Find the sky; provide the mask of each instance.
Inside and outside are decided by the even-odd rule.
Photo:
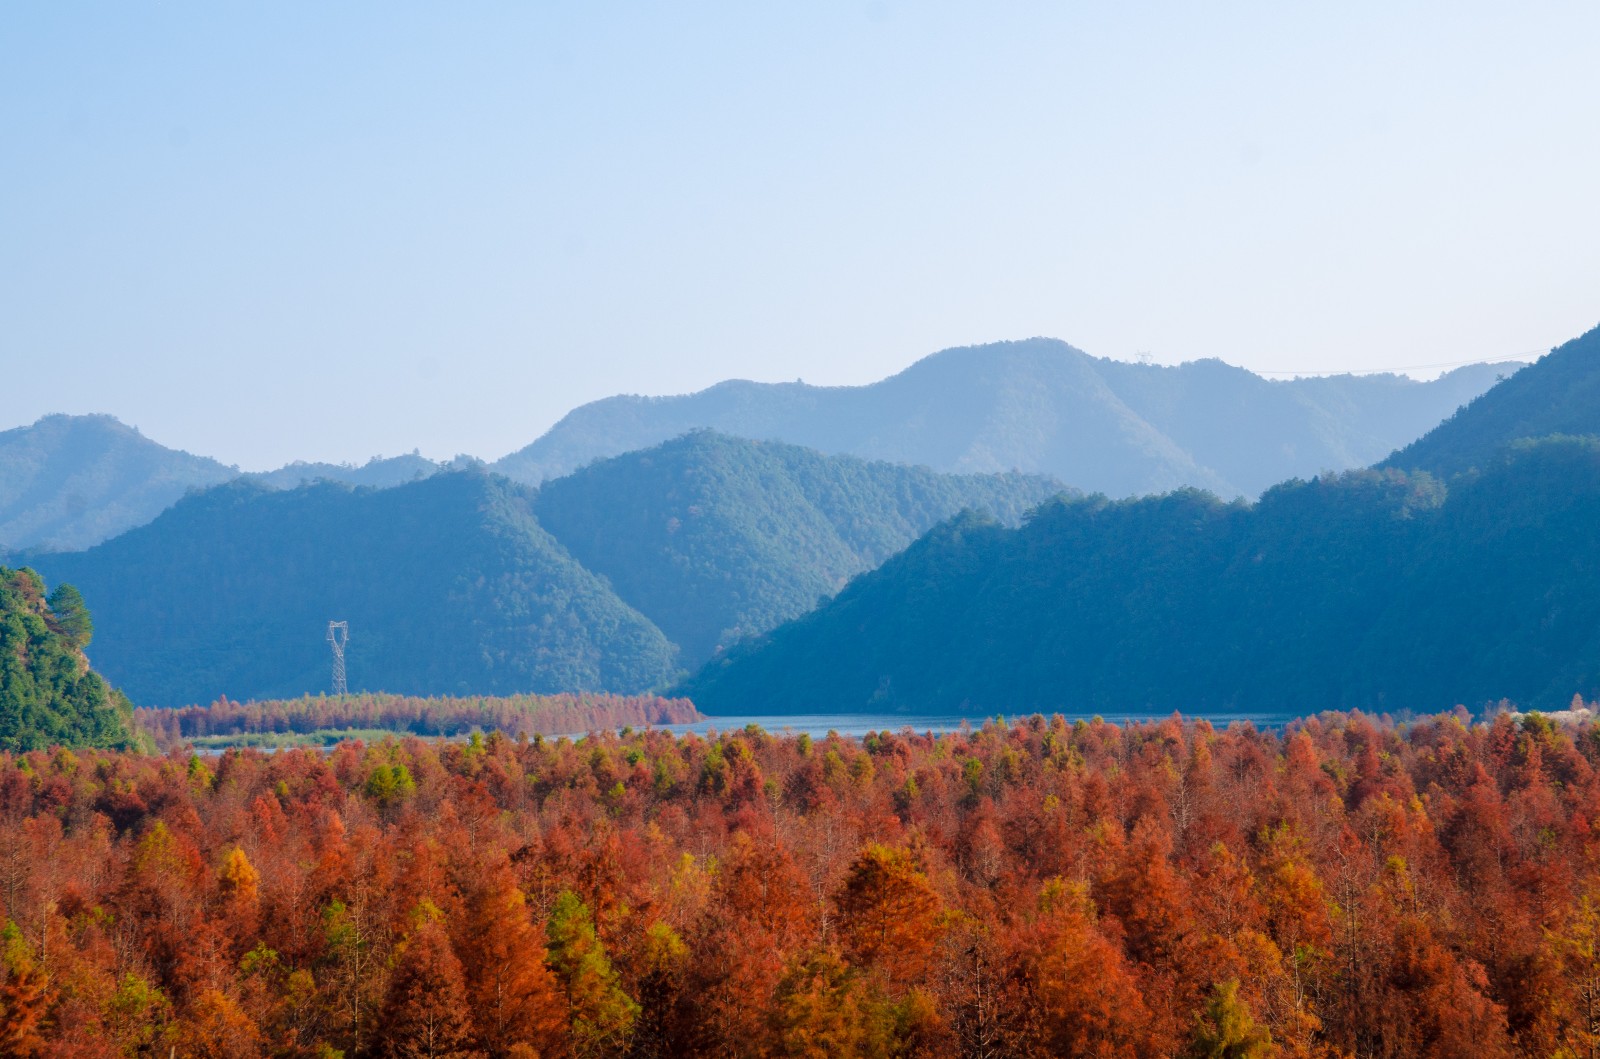
[[[852,3],[187,4],[120,2],[8,5],[0,15],[0,430],[55,412],[110,412],[160,442],[258,470],[300,459],[355,461],[403,452],[495,458],[529,443],[574,406],[615,393],[682,394],[730,377],[856,385],[888,376],[939,348],[1046,334],[1096,355],[1172,363],[1208,356],[1271,373],[1412,369],[1542,351],[1600,323],[1600,4]]]

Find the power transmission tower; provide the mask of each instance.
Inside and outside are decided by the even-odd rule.
[[[331,644],[333,654],[332,673],[332,690],[335,695],[347,695],[347,686],[344,648],[348,641],[348,621],[330,621],[328,625],[327,640]]]

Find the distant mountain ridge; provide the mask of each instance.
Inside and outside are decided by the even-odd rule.
[[[32,425],[0,432],[0,555],[41,549],[67,551],[89,547],[149,522],[190,491],[245,477],[273,488],[290,488],[322,480],[386,488],[435,473],[443,466],[415,453],[386,459],[378,456],[363,465],[295,462],[270,472],[243,472],[212,459],[165,447],[109,415],[45,415]]]
[[[1272,381],[1212,359],[1168,367],[1097,359],[1061,341],[1041,338],[943,350],[880,382],[854,388],[730,381],[680,397],[612,397],[576,408],[534,443],[495,462],[495,470],[530,484],[569,473],[595,459],[643,448],[693,429],[708,428],[739,437],[783,441],[814,449],[962,473],[1018,471],[1048,474],[1075,488],[1120,497],[1194,486],[1226,496],[1252,496],[1279,480],[1373,464],[1414,439],[1494,384],[1506,366],[1465,366],[1427,383],[1393,375],[1334,376]]]
[[[360,465],[297,461],[272,471],[248,473],[242,476],[273,488],[288,489],[321,481],[333,481],[352,485],[388,488],[435,474],[445,465],[414,453],[393,457],[374,457],[365,464]]]
[[[495,462],[495,471],[533,486],[607,457],[647,448],[694,430],[711,429],[734,437],[785,442],[821,451],[959,473],[1023,472],[1051,476],[1072,487],[1119,497],[1194,485],[1225,496],[1254,495],[1281,479],[1372,464],[1413,440],[1492,385],[1505,366],[1471,365],[1426,383],[1391,375],[1317,377],[1275,382],[1212,359],[1165,367],[1096,359],[1056,339],[1034,339],[944,350],[868,387],[834,387],[730,381],[682,397],[614,397],[579,407],[530,445]],[[69,550],[88,547],[149,521],[187,492],[247,475],[213,460],[162,447],[109,416],[58,416],[0,433],[0,555],[40,549]],[[248,476],[280,489],[324,479],[387,488],[438,472],[443,465],[414,453],[364,464],[298,463]]]
[[[210,459],[166,448],[112,417],[50,415],[29,426],[0,432],[0,552],[40,547],[67,549],[84,547],[151,520],[191,489],[216,485],[239,475],[237,470]]]
[[[1518,372],[1480,396],[1431,431],[1385,460],[1382,466],[1406,469],[1422,469],[1443,477],[1490,465],[1514,442],[1553,435],[1600,436],[1600,325],[1584,334],[1556,348],[1531,367]]]

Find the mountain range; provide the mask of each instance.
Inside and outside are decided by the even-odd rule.
[[[1589,526],[1600,513],[1600,459],[1589,442],[1543,435],[1586,431],[1597,339],[1591,332],[1478,396],[1493,368],[1480,365],[1425,384],[1390,376],[1271,382],[1213,361],[1168,368],[1101,361],[1049,340],[945,351],[875,386],[833,389],[732,383],[681,399],[599,401],[541,438],[578,461],[574,437],[626,448],[644,431],[692,429],[668,440],[597,458],[536,486],[504,475],[528,449],[489,469],[466,460],[445,468],[416,455],[354,467],[301,464],[254,476],[157,446],[112,419],[54,417],[0,437],[34,510],[61,509],[59,482],[148,511],[187,474],[190,492],[146,524],[76,553],[37,547],[21,556],[52,584],[76,583],[101,623],[94,664],[142,705],[295,695],[327,687],[326,622],[349,620],[351,688],[437,694],[681,688],[711,712],[859,709],[1275,710],[1293,703],[1430,708],[1440,696],[1519,695],[1544,703],[1571,682],[1587,687]],[[735,429],[767,431],[775,401],[816,446],[841,441],[894,456],[878,460],[704,429],[707,408],[742,406]],[[1336,465],[1389,458],[1379,469],[1290,479],[1250,502],[1244,494],[1311,453]],[[1434,402],[1436,420],[1468,403],[1415,445],[1391,434]],[[1131,482],[1177,487],[1139,499],[1121,498]],[[1070,478],[994,468],[1066,465]],[[614,419],[630,408],[670,412]]]
[[[601,462],[539,491],[478,469],[442,472],[384,490],[328,481],[281,491],[245,478],[188,496],[150,523],[81,553],[38,553],[26,558],[51,582],[77,585],[100,622],[95,665],[141,705],[178,705],[230,698],[288,697],[328,687],[327,621],[349,621],[348,673],[352,690],[402,690],[411,695],[644,689],[663,684],[741,634],[758,633],[810,609],[824,596],[937,523],[966,508],[983,508],[1011,521],[1062,487],[1038,476],[952,476],[699,432],[649,450]]]
[[[1227,497],[1252,496],[1285,479],[1370,465],[1417,438],[1517,366],[1472,364],[1425,383],[1396,375],[1343,375],[1272,381],[1217,360],[1200,360],[1172,367],[1095,358],[1063,342],[1043,338],[943,350],[886,379],[867,386],[839,387],[728,381],[698,393],[675,397],[618,396],[587,404],[571,412],[534,443],[495,462],[495,470],[531,485],[569,472],[595,459],[651,445],[691,429],[708,428],[739,437],[780,440],[820,450],[966,473],[1017,471],[1048,474],[1078,489],[1122,498],[1193,485]]]
[[[187,493],[243,477],[276,488],[289,488],[319,480],[341,481],[356,485],[391,486],[436,472],[440,465],[417,454],[373,459],[363,466],[297,462],[270,472],[245,473],[216,460],[165,447],[109,415],[55,415],[43,417],[31,425],[0,432],[0,554],[42,549],[67,551],[88,547],[150,521]]]
[[[596,460],[648,448],[695,429],[757,440],[779,440],[817,450],[959,473],[1022,472],[1048,475],[1078,489],[1122,497],[1193,485],[1224,496],[1253,495],[1283,479],[1369,465],[1416,438],[1486,389],[1514,366],[1470,365],[1425,383],[1394,375],[1334,376],[1273,381],[1211,359],[1170,367],[1096,359],[1058,340],[1036,339],[944,350],[872,386],[833,387],[729,381],[698,393],[672,398],[614,397],[581,406],[530,445],[495,462],[492,469],[531,486],[566,475]],[[108,416],[47,416],[31,426],[0,432],[0,552],[84,549],[152,519],[186,492],[246,475],[214,460],[164,448]],[[438,471],[442,465],[413,453],[360,466],[306,462],[248,476],[278,488],[326,479],[373,486],[394,486]]]
[[[1126,714],[1238,711],[1290,716],[1337,708],[1429,711],[1502,699],[1546,708],[1600,693],[1600,442],[1591,436],[1600,422],[1600,328],[1513,375],[1379,469],[1285,482],[1249,505],[1189,489],[1130,501],[1068,497],[1045,505],[1014,530],[965,514],[941,526],[810,614],[727,652],[677,689],[708,713],[882,710],[997,712],[1045,710]]]

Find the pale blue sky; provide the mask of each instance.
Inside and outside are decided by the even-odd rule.
[[[258,469],[294,458],[352,460],[404,451],[496,457],[531,440],[574,405],[616,392],[682,393],[727,377],[857,384],[884,376],[943,346],[1045,334],[1115,358],[1146,350],[1165,363],[1209,355],[1259,369],[1305,370],[1434,364],[1545,348],[1600,323],[1600,4],[861,4],[184,4],[12,3],[0,21],[0,429],[55,411],[110,411],[160,441]]]

